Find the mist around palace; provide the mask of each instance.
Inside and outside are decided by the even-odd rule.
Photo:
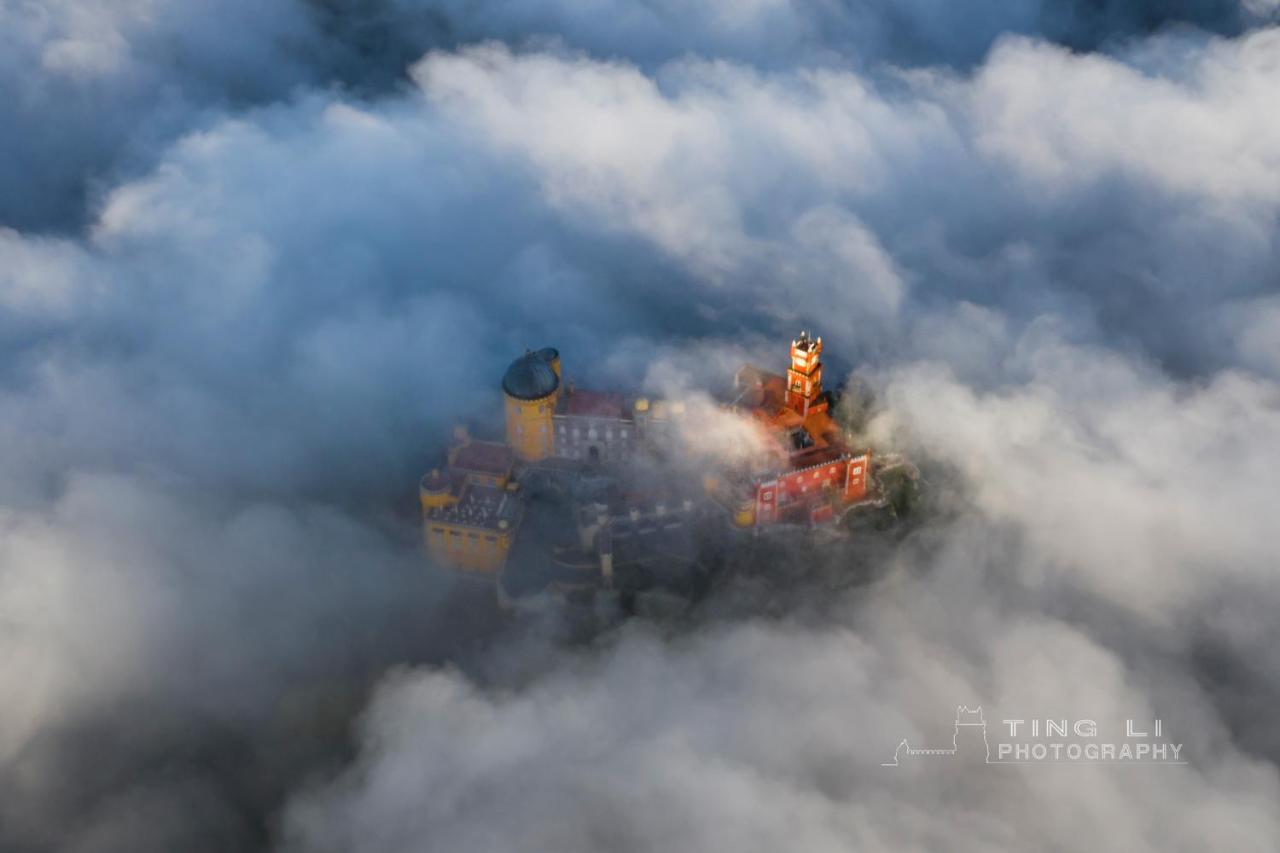
[[[1280,11],[1273,0],[909,2],[563,2],[58,0],[0,5],[0,536],[0,846],[16,853],[537,851],[1266,850],[1280,849],[1280,622],[1274,523],[1280,458]]]

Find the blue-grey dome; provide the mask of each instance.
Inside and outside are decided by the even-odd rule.
[[[543,398],[557,390],[560,380],[545,357],[540,353],[528,353],[512,362],[503,377],[502,386],[505,393],[514,398],[525,400],[535,400]]]

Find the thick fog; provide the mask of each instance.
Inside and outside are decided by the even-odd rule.
[[[0,11],[0,506],[0,849],[19,851],[1041,850],[1272,850],[1280,847],[1279,564],[1274,536],[1280,454],[1280,20],[1272,0],[1201,2],[562,2],[18,0]],[[725,579],[690,617],[674,624],[637,620],[582,646],[491,614],[487,594],[431,571],[416,544],[414,485],[458,424],[499,418],[501,370],[527,347],[554,345],[582,385],[716,391],[742,360],[776,366],[801,328],[824,336],[828,385],[854,378],[875,400],[856,424],[876,445],[905,451],[925,469],[930,510],[906,538],[820,552],[779,549],[767,575]],[[1189,763],[1170,767],[884,767],[899,741],[945,744],[957,704],[1028,716],[1163,721]]]

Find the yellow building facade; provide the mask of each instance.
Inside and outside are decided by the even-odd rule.
[[[546,398],[529,401],[507,396],[505,400],[507,443],[523,461],[535,461],[547,458],[553,453],[554,437],[552,430],[552,416],[556,402],[554,394]]]
[[[503,386],[507,443],[521,460],[536,461],[552,456],[554,449],[553,416],[557,405],[560,386],[560,364],[558,352],[552,348],[528,353],[511,364],[503,378]]]
[[[425,525],[426,547],[432,558],[442,565],[468,572],[487,575],[496,574],[505,564],[512,542],[512,529],[493,530],[486,528],[476,528],[444,522],[436,524],[428,521]]]
[[[497,443],[465,441],[450,452],[447,471],[434,470],[423,477],[419,485],[425,549],[437,564],[471,573],[488,575],[498,573],[505,563],[521,519],[522,508],[517,485],[511,478],[514,459],[509,448]]]

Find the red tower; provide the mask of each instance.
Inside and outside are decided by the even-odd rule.
[[[787,372],[786,405],[802,416],[807,416],[821,393],[821,373],[822,365],[820,359],[822,347],[821,336],[815,340],[810,338],[803,330],[798,340],[793,340],[791,347],[791,365]]]

